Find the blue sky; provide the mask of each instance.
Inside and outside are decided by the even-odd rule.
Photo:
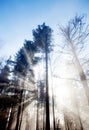
[[[38,24],[42,24],[44,21],[48,25],[54,30],[55,36],[55,38],[59,31],[58,28],[59,28],[58,25],[59,24],[65,25],[69,19],[74,17],[76,13],[80,15],[81,14],[87,14],[87,23],[89,20],[89,13],[88,15],[89,9],[89,0],[0,0],[0,50],[1,56],[7,57],[10,55],[14,55],[19,49],[23,44],[25,39],[33,40],[32,39],[32,30],[36,28]]]

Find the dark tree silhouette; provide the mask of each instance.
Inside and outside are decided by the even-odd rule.
[[[26,87],[25,79],[28,83],[30,87],[30,83],[33,84],[34,87],[34,76],[33,67],[39,60],[39,58],[35,56],[35,54],[37,50],[32,41],[29,41],[25,40],[24,46],[19,50],[15,58],[14,67],[13,71],[14,73],[14,77],[15,81],[19,84],[17,84],[19,88],[20,87],[24,89],[24,90],[21,91],[20,98],[20,103],[25,101],[26,95],[25,88],[26,90],[25,85]],[[23,105],[19,105],[18,107],[17,120],[16,126],[15,130],[16,130],[20,129],[22,117],[23,116],[24,104]],[[22,84],[18,83],[22,81]],[[32,88],[28,88],[29,91]]]
[[[48,75],[48,54],[52,49],[52,48],[51,44],[52,46],[51,42],[52,38],[51,40],[52,33],[52,29],[48,26],[45,25],[45,23],[41,24],[43,25],[38,25],[38,28],[35,30],[33,30],[33,36],[35,37],[33,37],[35,44],[38,48],[38,50],[44,54],[45,54],[45,60],[46,74],[46,79],[45,77],[46,81],[46,84],[45,82],[46,88],[46,129],[49,130],[50,130],[50,112],[49,108],[50,110],[49,105],[49,90]]]

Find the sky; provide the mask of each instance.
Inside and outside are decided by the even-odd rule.
[[[77,14],[81,15],[82,14],[86,14],[87,18],[87,23],[89,20],[89,13],[88,15],[89,9],[89,0],[0,0],[0,57],[3,57],[8,58],[11,54],[11,56],[16,54],[16,53],[23,44],[25,39],[28,40],[32,40],[32,30],[37,28],[37,25],[41,25],[44,22],[54,30],[54,41],[56,41],[57,37],[59,37],[58,32],[59,34],[59,25],[63,25],[67,24],[67,22]]]

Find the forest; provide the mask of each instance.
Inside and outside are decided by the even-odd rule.
[[[59,31],[58,35],[62,39],[56,44],[53,38],[54,32],[52,28],[44,23],[42,25],[38,25],[35,30],[34,28],[32,31],[33,40],[23,40],[23,46],[19,49],[14,58],[13,59],[11,55],[4,63],[3,61],[3,57],[0,57],[0,130],[89,130],[89,54],[88,50],[89,45],[88,40],[89,42],[89,24],[86,23],[85,16],[83,15],[79,16],[77,15],[72,19],[70,19],[68,23],[64,26],[59,26]]]

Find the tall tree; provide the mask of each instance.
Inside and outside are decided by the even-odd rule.
[[[50,112],[49,108],[50,110],[49,105],[49,85],[48,81],[49,83],[48,78],[48,56],[49,58],[48,54],[52,49],[51,42],[52,38],[51,40],[52,33],[52,29],[48,26],[45,25],[45,23],[41,24],[43,25],[38,25],[38,28],[35,30],[33,30],[33,39],[35,43],[36,47],[37,45],[38,50],[44,54],[45,54],[45,63],[46,71],[45,69],[46,73],[46,79],[45,77],[46,81],[46,84],[45,82],[46,88],[46,129],[49,130],[50,130]]]
[[[22,89],[26,89],[26,85],[27,87],[29,86],[33,86],[34,88],[34,78],[33,65],[35,65],[38,61],[40,59],[35,56],[36,49],[36,45],[35,47],[32,41],[25,41],[24,45],[17,54],[16,56],[14,68],[14,75],[16,75],[17,79],[19,79],[21,83],[22,80],[22,84],[20,86],[24,88]],[[16,130],[20,129],[21,123],[20,118],[22,121],[22,119],[24,104],[18,107],[17,120],[16,126],[15,130]],[[23,90],[21,91],[20,104],[24,99],[25,101],[26,96],[25,92],[27,91]],[[32,88],[28,88],[29,90]]]
[[[84,18],[86,17],[83,16],[75,16],[75,18],[69,21],[66,27],[61,27],[60,30],[61,28],[61,32],[65,40],[65,42],[64,46],[62,45],[61,49],[63,50],[60,52],[65,53],[65,52],[70,56],[71,62],[72,63],[74,64],[76,68],[81,82],[85,90],[85,93],[87,97],[88,101],[88,106],[89,104],[89,90],[87,81],[87,77],[84,66],[82,65],[89,64],[88,62],[89,60],[89,56],[88,54],[86,58],[86,52],[84,53],[85,46],[89,35],[89,25],[86,25]]]

